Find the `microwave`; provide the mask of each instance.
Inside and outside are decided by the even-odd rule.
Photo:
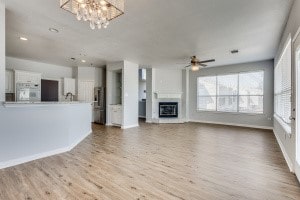
[[[16,101],[21,101],[34,102],[41,101],[41,88],[40,84],[28,83],[17,83],[16,86]]]

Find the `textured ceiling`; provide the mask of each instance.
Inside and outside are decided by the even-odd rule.
[[[201,60],[215,58],[216,62],[212,66],[216,66],[262,60],[274,58],[275,53],[293,1],[289,0],[162,0],[125,0],[125,15],[113,20],[107,29],[97,30],[91,30],[87,22],[79,21],[71,14],[59,8],[59,0],[6,0],[6,55],[10,56],[66,66],[82,65],[79,61],[70,61],[71,57],[87,60],[86,66],[92,63],[96,66],[103,66],[106,62],[128,60],[144,66],[163,67],[183,67],[188,63],[190,55],[197,55]],[[230,54],[231,49],[239,49],[241,53],[234,55]],[[59,33],[53,33],[47,30],[51,27],[59,29]],[[19,36],[26,36],[29,40],[25,42],[18,39]]]

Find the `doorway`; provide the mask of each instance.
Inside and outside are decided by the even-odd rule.
[[[146,117],[146,69],[144,68],[140,69],[139,70],[139,100],[138,98],[139,104],[139,119],[143,121],[145,121]]]

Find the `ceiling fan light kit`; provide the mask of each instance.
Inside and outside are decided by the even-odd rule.
[[[125,0],[60,0],[60,7],[65,10],[70,12],[75,15],[78,20],[89,21],[91,29],[95,29],[97,27],[98,29],[105,28],[108,26],[110,21],[124,14],[124,8]]]
[[[196,65],[192,65],[194,66],[191,66],[191,70],[194,71],[199,71],[200,67]]]
[[[193,71],[197,71],[202,68],[207,67],[207,65],[203,63],[215,62],[215,59],[206,60],[204,61],[200,61],[199,58],[198,60],[196,56],[192,56],[191,59],[190,65],[189,65],[184,68],[189,68]]]

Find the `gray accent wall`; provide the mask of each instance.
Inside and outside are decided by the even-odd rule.
[[[155,73],[155,69],[151,68],[148,68],[146,72],[146,121],[147,123],[151,123],[152,122],[153,114],[152,110],[153,110],[154,92],[155,84],[154,86]]]
[[[3,0],[0,0],[0,102],[5,101],[5,5]]]
[[[270,128],[270,130],[273,126],[273,90],[274,86],[273,82],[274,76],[273,67],[274,63],[273,60],[268,60],[266,61],[255,62],[249,63],[232,65],[215,67],[208,68],[202,69],[196,72],[190,71],[189,76],[189,94],[188,103],[189,120],[191,121],[200,122],[215,123],[233,125],[237,125],[253,127]],[[264,114],[249,114],[233,113],[219,112],[197,111],[197,79],[199,76],[203,76],[220,75],[234,73],[252,71],[257,71],[260,70],[264,70]]]

